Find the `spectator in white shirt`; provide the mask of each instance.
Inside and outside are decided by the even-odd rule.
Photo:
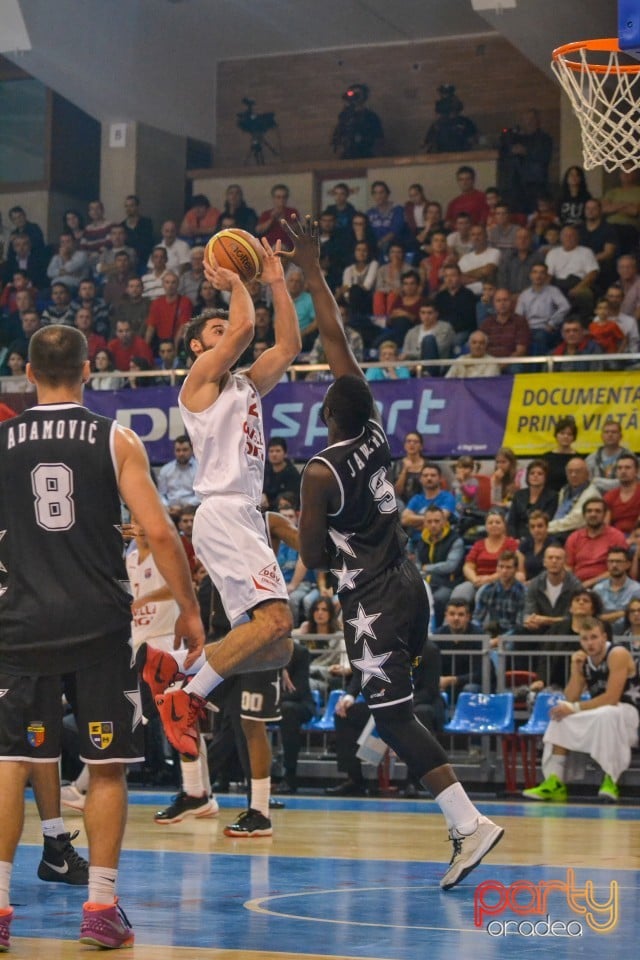
[[[585,325],[594,312],[594,300],[593,285],[599,273],[599,265],[592,250],[578,244],[579,234],[578,229],[572,225],[565,225],[560,234],[561,245],[550,250],[546,256],[546,264],[553,282],[560,288],[578,312]]]
[[[498,266],[501,258],[500,251],[496,248],[488,246],[486,228],[480,225],[475,225],[471,227],[470,236],[473,250],[461,257],[459,261],[459,267],[462,273],[462,281],[472,293],[478,296],[482,293],[482,285],[484,281],[495,282]]]
[[[200,501],[193,489],[197,467],[191,443],[187,435],[180,435],[174,441],[174,459],[161,468],[158,475],[158,491],[163,503],[167,506],[172,517],[177,517],[181,512],[183,507],[188,505],[193,506],[198,505]]]

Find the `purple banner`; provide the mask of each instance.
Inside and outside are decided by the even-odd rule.
[[[493,455],[502,443],[513,383],[512,376],[473,380],[453,380],[426,378],[387,382],[373,382],[371,386],[395,457],[403,455],[403,437],[409,430],[416,430],[423,435],[426,454],[436,458],[457,456],[466,453],[477,456]],[[177,406],[178,387],[155,387],[142,390],[85,391],[85,401],[88,407],[98,413],[117,418],[120,423],[133,429],[142,438],[152,463],[164,463],[173,457],[172,441],[184,430]],[[277,435],[286,438],[290,457],[303,461],[326,445],[326,432],[319,415],[327,384],[298,381],[279,384],[263,401],[266,436]]]

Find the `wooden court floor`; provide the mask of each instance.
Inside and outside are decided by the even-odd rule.
[[[521,803],[478,802],[479,808],[506,827],[505,839],[461,885],[446,894],[437,885],[451,853],[444,824],[434,804],[426,800],[343,800],[298,796],[288,799],[286,809],[273,812],[274,838],[238,841],[224,837],[221,829],[242,806],[240,795],[222,796],[219,818],[159,827],[152,820],[154,810],[167,804],[169,794],[132,793],[119,885],[120,898],[136,933],[136,946],[120,954],[140,960],[316,960],[328,958],[359,958],[363,960],[449,960],[453,957],[493,960],[501,957],[541,958],[559,950],[591,960],[635,955],[640,931],[640,807],[584,805],[551,806]],[[76,943],[85,888],[43,883],[35,877],[41,849],[38,822],[32,802],[28,802],[25,830],[14,873],[12,900],[16,913],[12,928],[12,957],[64,960],[96,954],[96,950]],[[66,827],[84,832],[80,815],[65,810]]]

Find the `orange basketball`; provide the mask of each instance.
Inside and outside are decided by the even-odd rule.
[[[238,228],[229,228],[221,231],[214,235],[207,243],[204,256],[206,262],[210,264],[210,257],[212,253],[219,266],[235,272],[246,282],[251,280],[260,274],[262,267],[261,247],[258,240],[246,231]]]

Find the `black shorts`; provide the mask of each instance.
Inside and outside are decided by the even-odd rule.
[[[239,675],[238,679],[240,688],[240,715],[242,719],[256,720],[266,723],[280,721],[281,717],[280,705],[281,687],[281,674],[279,670],[259,671]]]
[[[428,635],[430,613],[429,602],[425,584],[413,563],[408,560],[387,569],[375,579],[353,591],[342,591],[340,598],[342,608],[346,648],[352,668],[362,674],[362,694],[372,710],[412,699],[413,691],[411,671],[413,661],[420,656]]]
[[[77,708],[76,717],[79,734],[81,759],[87,763],[135,762],[144,760],[142,717],[137,670],[131,663],[132,656],[128,630],[114,646],[108,658],[66,675],[63,682],[72,686]],[[63,678],[59,676],[0,675],[0,759],[46,762],[58,760],[61,752]]]

